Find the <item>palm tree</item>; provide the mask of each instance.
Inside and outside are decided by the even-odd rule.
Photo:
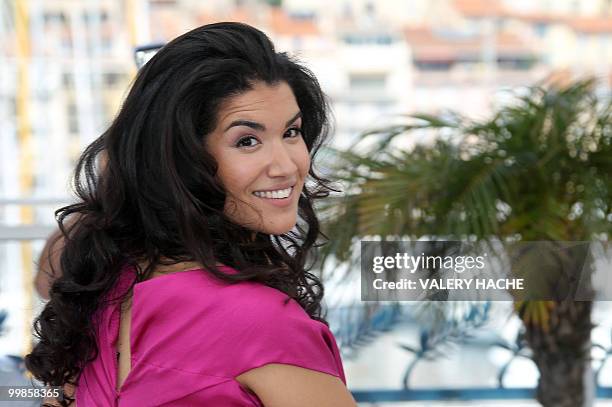
[[[357,145],[348,151],[334,151],[334,173],[346,186],[344,195],[332,198],[322,210],[325,234],[331,238],[321,251],[323,264],[332,258],[336,261],[351,261],[354,242],[367,236],[400,236],[415,239],[425,236],[448,240],[475,239],[481,241],[512,239],[522,241],[607,241],[612,228],[612,104],[596,94],[596,80],[586,79],[566,85],[542,84],[531,87],[523,96],[517,95],[514,102],[498,109],[491,118],[475,121],[453,113],[438,116],[412,115],[418,124],[396,125],[367,133]],[[516,310],[524,322],[525,336],[540,374],[537,392],[537,400],[546,407],[577,407],[585,404],[585,372],[589,371],[591,319],[591,301],[573,301],[548,297],[549,301],[516,301]],[[435,134],[434,142],[417,144],[412,148],[393,148],[394,139],[427,132]],[[561,271],[552,267],[551,279],[558,278]]]

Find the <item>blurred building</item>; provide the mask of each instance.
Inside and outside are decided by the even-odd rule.
[[[612,73],[612,2],[608,0],[358,0],[354,1],[294,0],[220,0],[203,2],[199,0],[0,0],[0,231],[21,225],[51,225],[58,203],[28,207],[20,199],[30,200],[54,197],[68,200],[70,175],[79,152],[111,123],[135,73],[132,51],[135,45],[166,42],[194,27],[217,21],[242,21],[256,26],[269,34],[280,51],[289,51],[314,72],[332,102],[336,125],[333,142],[338,147],[353,145],[363,131],[387,124],[399,113],[422,111],[433,112],[450,108],[472,116],[487,115],[504,97],[505,92],[548,78],[566,78],[587,74],[597,74],[609,93]],[[22,352],[32,312],[31,292],[32,260],[42,241],[32,251],[18,241],[0,242],[0,308],[15,309],[9,322],[10,332],[0,339],[0,348],[9,342],[16,352]],[[22,239],[45,236],[37,232]]]
[[[0,148],[0,309],[9,310],[5,333],[0,339],[0,352],[21,353],[28,350],[32,318],[39,306],[33,294],[34,261],[42,245],[42,240],[31,242],[33,238],[44,239],[54,221],[53,210],[68,202],[70,177],[75,162],[83,148],[103,132],[115,115],[135,70],[132,55],[133,46],[136,42],[136,30],[130,31],[134,24],[128,17],[135,15],[137,4],[103,0],[85,2],[32,0],[32,1],[0,1]]]
[[[1,42],[2,76],[0,105],[3,111],[2,140],[8,144],[17,131],[17,143],[2,149],[2,163],[3,175],[0,179],[0,190],[5,197],[26,194],[65,195],[68,176],[82,148],[99,135],[115,115],[134,71],[131,40],[125,8],[115,1],[77,2],[66,0],[58,1],[3,2],[2,17],[3,24]],[[32,178],[31,185],[21,184],[17,189],[6,185],[19,168],[18,160],[24,153],[23,148],[29,149]],[[25,32],[15,29],[20,25],[28,28]],[[20,119],[20,131],[15,124],[15,117]]]

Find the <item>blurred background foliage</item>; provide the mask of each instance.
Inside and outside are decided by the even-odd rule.
[[[329,200],[324,208],[325,230],[331,241],[323,248],[322,263],[330,260],[356,262],[352,252],[356,240],[376,236],[383,240],[408,240],[533,241],[608,241],[612,227],[612,104],[595,93],[595,79],[584,79],[568,84],[540,84],[501,107],[485,120],[475,120],[450,112],[437,116],[421,114],[407,117],[411,122],[369,132],[352,150],[334,151],[335,173],[342,180],[346,193]],[[559,299],[552,301],[518,301],[514,307],[524,323],[525,337],[540,372],[538,399],[545,406],[579,406],[584,402],[584,371],[590,362],[591,302]],[[584,263],[561,264],[576,258],[575,254],[556,258],[556,266],[530,270],[525,278],[554,282],[562,278],[565,267],[582,268]],[[397,137],[409,137],[417,130],[435,132],[430,142],[417,144],[411,149],[399,149],[391,143]],[[360,269],[357,264],[347,270],[354,272]],[[553,294],[542,292],[543,298],[550,298]],[[548,253],[531,253],[540,257]]]

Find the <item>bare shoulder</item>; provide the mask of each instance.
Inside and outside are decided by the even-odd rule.
[[[355,407],[356,404],[352,396],[344,384],[338,377],[328,374],[292,365],[272,363],[248,371],[237,376],[236,380],[243,386],[255,393],[266,407],[305,407],[309,406],[330,407]]]

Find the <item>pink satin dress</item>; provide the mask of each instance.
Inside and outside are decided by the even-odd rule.
[[[289,364],[329,374],[339,378],[346,384],[341,358],[334,336],[325,324],[311,319],[295,300],[284,303],[287,295],[276,289],[254,282],[243,282],[233,285],[222,282],[200,268],[156,277],[134,285],[130,333],[131,369],[120,390],[116,391],[117,371],[116,344],[119,333],[120,306],[118,302],[99,311],[96,316],[98,357],[83,368],[76,391],[76,403],[77,407],[208,406],[263,406],[257,396],[244,388],[235,380],[236,376],[251,369],[272,363]],[[124,291],[135,277],[134,268],[124,268],[114,293]],[[219,270],[235,274],[235,269],[223,265]]]

